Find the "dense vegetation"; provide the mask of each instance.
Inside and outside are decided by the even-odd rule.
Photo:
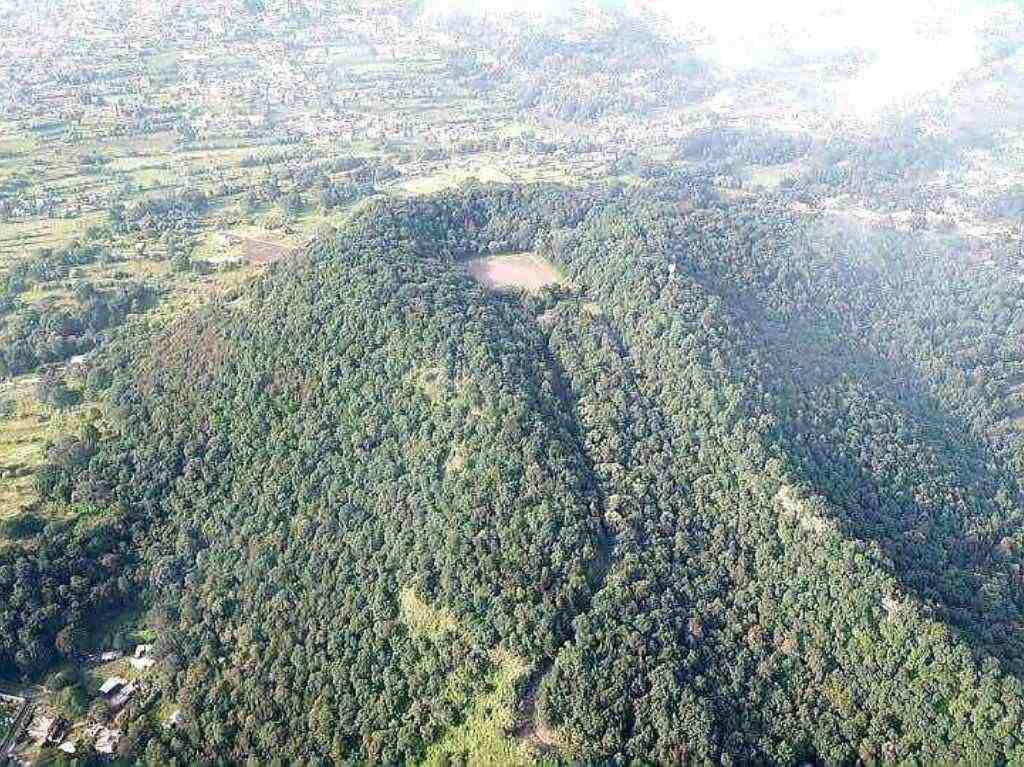
[[[84,282],[77,288],[72,305],[47,305],[25,307],[8,319],[0,332],[0,379],[32,371],[48,363],[59,362],[91,350],[97,345],[99,334],[109,327],[123,323],[130,314],[144,311],[156,299],[156,291],[144,282],[127,281],[110,289],[97,289]]]
[[[722,200],[697,176],[652,179],[642,191],[571,192],[554,187],[468,189],[415,202],[373,201],[344,227],[230,301],[197,312],[150,336],[126,334],[92,364],[88,391],[101,392],[107,421],[54,446],[39,485],[50,505],[76,509],[72,522],[19,520],[21,538],[0,550],[0,663],[28,676],[77,653],[97,618],[128,605],[148,605],[157,630],[161,696],[184,715],[181,727],[161,727],[139,714],[125,739],[147,764],[239,763],[273,754],[285,763],[395,763],[421,759],[468,717],[467,703],[488,694],[504,657],[529,669],[518,684],[517,726],[502,735],[562,761],[692,763],[1011,762],[1024,759],[1023,537],[1016,431],[1024,286],[972,264],[955,239],[835,228],[772,203]],[[462,263],[473,255],[537,250],[563,272],[567,282],[537,295],[492,292],[472,279]],[[425,632],[408,605],[443,615]]]
[[[851,8],[774,9],[771,29],[717,13],[669,1],[557,0],[490,13],[482,2],[231,0],[222,3],[8,0],[0,9],[6,80],[0,136],[0,692],[32,690],[37,716],[66,716],[68,732],[40,748],[23,728],[14,758],[71,767],[99,764],[1013,764],[1021,762],[1024,357],[1022,353],[1024,10],[982,0],[955,9],[914,9],[878,26],[902,56],[841,36],[866,18]],[[978,49],[910,73],[899,59],[972,40]],[[99,689],[113,675],[139,683],[124,705]],[[531,277],[527,293],[487,287],[517,273]],[[479,187],[474,179],[515,181],[515,187]]]

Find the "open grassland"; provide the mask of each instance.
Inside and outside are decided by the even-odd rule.
[[[27,375],[0,383],[0,519],[15,515],[33,505],[38,499],[35,474],[45,460],[48,445],[67,435],[76,433],[85,422],[96,422],[97,411],[87,403],[63,409],[56,409],[40,402],[37,391],[39,375]]]
[[[495,652],[494,657],[497,669],[488,681],[488,692],[467,703],[468,708],[466,720],[448,734],[427,752],[425,763],[431,767],[440,767],[450,763],[453,757],[463,757],[468,764],[495,767],[534,764],[529,741],[510,735],[516,731],[517,688],[520,681],[528,672],[526,665],[519,659],[507,653]]]
[[[65,418],[54,418],[36,398],[34,377],[25,377],[0,384],[0,519],[16,514],[36,499],[33,471],[44,461],[46,441],[61,429]]]
[[[103,216],[98,213],[88,213],[73,218],[37,219],[0,223],[0,269],[41,248],[58,248],[82,237],[89,227],[102,222]]]
[[[474,165],[444,170],[428,175],[413,177],[400,182],[398,188],[408,193],[416,195],[429,194],[448,189],[454,188],[471,180],[487,183],[508,183],[514,180],[513,175],[492,163],[484,163],[479,165]]]

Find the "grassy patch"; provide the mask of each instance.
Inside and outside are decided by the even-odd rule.
[[[25,377],[0,385],[0,398],[12,412],[0,421],[0,518],[11,516],[19,512],[36,499],[33,473],[43,461],[45,456],[45,445],[52,432],[52,419],[37,402],[34,395],[35,378]]]
[[[426,765],[444,765],[451,757],[462,756],[472,765],[527,765],[533,761],[528,745],[511,735],[517,724],[518,682],[530,672],[526,663],[507,651],[496,649],[490,654],[494,669],[479,695],[468,699],[455,692],[466,688],[465,680],[451,679],[450,690],[466,712],[466,718],[459,726],[450,730],[428,750],[425,761]],[[445,608],[434,607],[422,601],[413,589],[404,589],[399,597],[403,619],[412,633],[427,637],[435,643],[451,641],[454,636],[470,641],[455,615]]]
[[[71,219],[38,219],[0,224],[0,265],[12,262],[37,249],[46,247],[58,248],[80,238],[91,225],[103,222],[104,215],[97,213],[90,213]]]
[[[425,634],[434,641],[441,641],[447,632],[458,633],[462,630],[455,616],[445,609],[432,607],[421,600],[412,588],[407,588],[402,591],[400,598],[400,604],[404,622],[413,633]]]
[[[451,387],[446,371],[440,367],[432,366],[417,370],[411,377],[412,383],[433,403],[441,402],[444,394]]]
[[[24,376],[0,384],[0,399],[8,413],[0,417],[0,518],[8,517],[18,513],[39,499],[35,486],[35,472],[44,462],[47,443],[63,435],[74,433],[80,428],[83,412],[89,407],[85,405],[62,412],[57,412],[39,402],[35,393],[37,376]]]
[[[427,175],[419,176],[402,181],[398,184],[398,188],[408,193],[416,195],[430,194],[448,189],[455,188],[472,179],[484,183],[509,183],[517,180],[514,175],[491,163],[483,163],[462,168],[454,168]]]
[[[756,187],[772,190],[778,189],[787,178],[795,176],[800,172],[801,166],[799,162],[784,165],[768,166],[749,166],[742,174],[747,182]]]
[[[0,154],[21,156],[30,152],[35,148],[36,144],[34,137],[20,129],[16,122],[0,121]]]
[[[506,652],[494,651],[493,658],[497,667],[488,683],[489,691],[471,702],[467,718],[460,726],[448,732],[443,739],[429,749],[425,761],[427,765],[444,765],[452,756],[461,755],[472,765],[527,765],[534,761],[525,744],[508,735],[516,727],[517,683],[530,671],[523,661]]]

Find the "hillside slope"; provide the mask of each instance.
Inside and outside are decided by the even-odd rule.
[[[152,765],[278,758],[296,764],[487,761],[475,748],[501,741],[500,758],[676,763],[943,762],[1023,760],[1022,526],[1015,439],[1001,425],[1014,414],[1022,290],[1018,283],[958,268],[947,243],[840,232],[765,204],[722,201],[706,189],[581,192],[532,187],[472,189],[412,202],[379,201],[229,302],[182,319],[172,328],[113,344],[93,372],[115,427],[55,450],[44,488],[55,504],[89,504],[96,513],[72,527],[56,525],[0,554],[0,601],[4,606],[0,657],[30,675],[72,651],[94,612],[138,602],[152,608],[164,701],[182,710],[183,726],[167,729],[140,714],[128,738]],[[563,278],[541,293],[497,292],[475,280],[465,261],[491,252],[533,252]],[[1013,342],[975,342],[997,320]]]

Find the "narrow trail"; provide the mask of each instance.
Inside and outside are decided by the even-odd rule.
[[[570,414],[574,440],[586,472],[591,513],[593,517],[595,552],[588,569],[589,591],[564,622],[566,629],[557,648],[532,671],[524,684],[516,710],[517,727],[513,735],[543,755],[557,745],[556,734],[538,720],[537,703],[544,680],[551,671],[562,648],[578,641],[576,619],[591,612],[596,598],[603,590],[616,559],[617,535],[607,524],[606,516],[610,509],[609,496],[621,495],[620,482],[598,467],[598,459],[587,446],[593,435],[617,428],[616,419],[593,418],[588,415],[595,401],[602,399],[602,393],[585,384],[586,371],[579,367],[573,370],[584,357],[580,351],[587,346],[586,329],[581,317],[587,312],[580,304],[553,309],[535,320],[543,336],[542,356],[553,377],[553,388],[566,413]],[[610,363],[622,373],[627,366],[621,342],[614,328],[602,323],[602,329],[612,341],[611,347],[601,347],[602,352],[611,352],[609,360],[598,360],[598,364]],[[553,343],[552,334],[556,330],[568,336],[562,344]],[[566,316],[562,309],[573,312],[572,316]]]

